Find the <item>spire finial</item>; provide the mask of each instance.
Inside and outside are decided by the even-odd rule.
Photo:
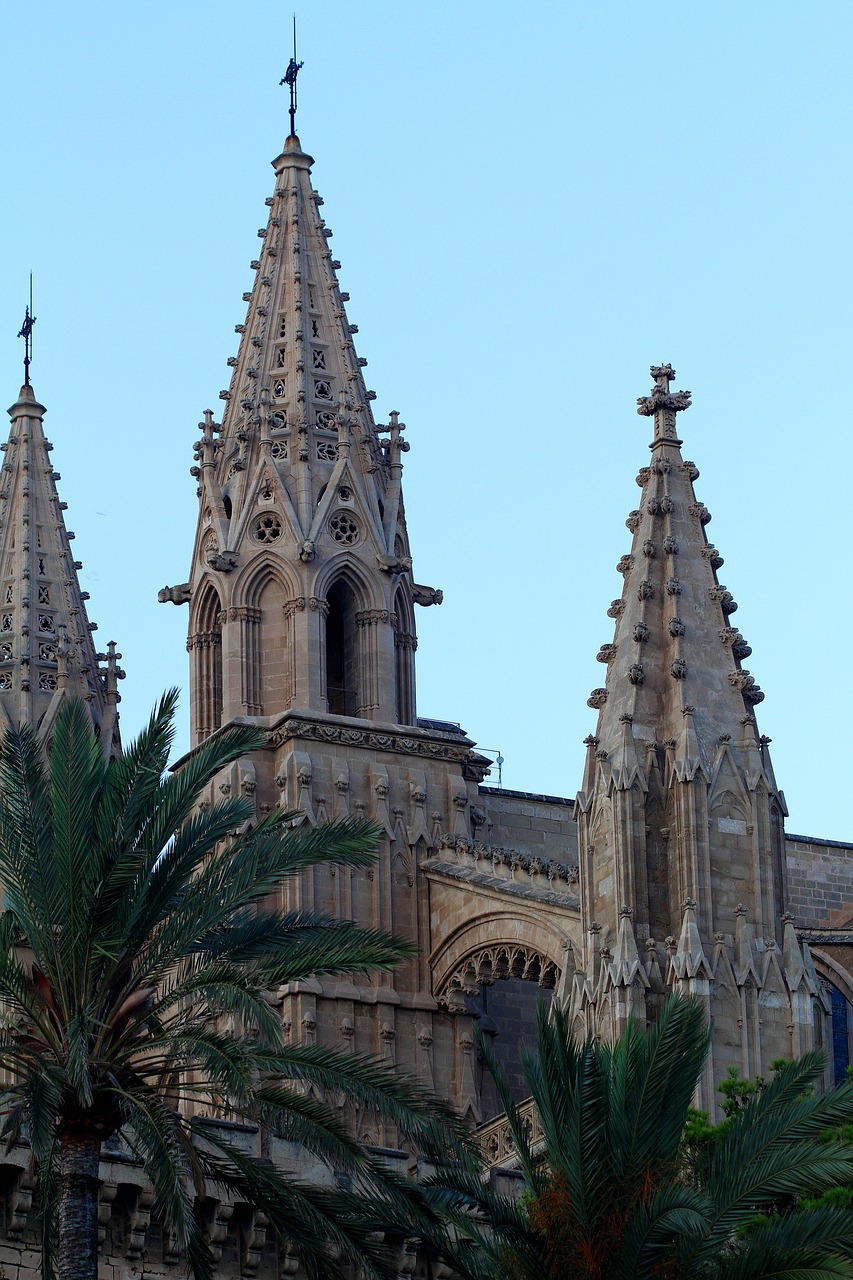
[[[24,337],[25,343],[24,369],[25,373],[24,385],[30,386],[29,371],[31,359],[31,339],[32,331],[36,318],[32,313],[32,273],[30,273],[29,284],[29,303],[25,310],[25,318],[17,337]]]
[[[290,105],[289,109],[290,121],[290,136],[295,136],[295,120],[297,105],[297,74],[304,64],[297,61],[296,24],[296,14],[293,18],[293,54],[285,74],[279,85],[288,84],[290,92]]]
[[[691,393],[686,391],[670,392],[669,383],[675,379],[675,371],[670,364],[658,366],[650,366],[650,373],[655,382],[651,395],[638,398],[638,414],[642,416],[653,416],[655,421],[655,439],[651,447],[665,443],[680,444],[676,437],[675,426],[675,414],[689,408],[691,403]]]

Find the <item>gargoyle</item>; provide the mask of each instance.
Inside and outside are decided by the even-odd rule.
[[[161,603],[170,602],[176,605],[184,604],[189,602],[191,593],[189,582],[173,586],[166,586],[158,592],[158,601]]]
[[[419,584],[412,584],[413,598],[415,603],[425,607],[432,605],[440,605],[443,600],[443,591]]]

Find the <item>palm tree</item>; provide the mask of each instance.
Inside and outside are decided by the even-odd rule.
[[[687,1163],[681,1141],[710,1040],[703,1007],[695,1001],[671,996],[650,1031],[631,1021],[624,1037],[613,1046],[574,1040],[566,1015],[558,1008],[539,1011],[537,1052],[522,1051],[525,1076],[537,1111],[541,1136],[535,1141],[485,1043],[481,1046],[505,1107],[525,1192],[516,1200],[496,1195],[488,1185],[462,1171],[444,1172],[432,1194],[453,1214],[469,1240],[465,1274],[483,1280],[739,1280],[827,1280],[853,1276],[853,1219],[845,1208],[797,1209],[797,1198],[849,1179],[853,1173],[853,1148],[843,1142],[826,1142],[825,1133],[853,1115],[853,1086],[820,1094],[813,1091],[824,1066],[819,1052],[779,1066],[774,1079],[725,1123],[713,1130],[700,1155]]]
[[[188,1269],[201,1280],[210,1275],[213,1260],[205,1240],[204,1199],[219,1192],[259,1208],[279,1235],[291,1239],[310,1277],[339,1276],[341,1260],[360,1266],[366,1278],[391,1274],[381,1244],[381,1228],[428,1235],[435,1225],[414,1187],[398,1180],[352,1139],[325,1093],[377,1110],[427,1152],[464,1139],[450,1111],[374,1061],[287,1042],[267,993],[306,976],[390,968],[411,951],[404,942],[346,922],[272,908],[269,900],[284,880],[324,859],[357,868],[371,863],[377,832],[367,823],[336,823],[312,830],[293,826],[294,815],[275,811],[247,830],[252,807],[242,796],[196,808],[201,791],[224,766],[264,743],[264,733],[248,727],[225,730],[197,749],[176,772],[166,775],[176,694],[165,695],[139,739],[113,761],[106,761],[83,704],[68,700],[57,718],[47,762],[30,727],[6,733],[0,755],[0,881],[4,893],[0,923],[0,1113],[7,1142],[28,1140],[39,1167],[44,1276],[53,1276],[57,1259],[60,1280],[96,1280],[98,1167],[102,1142],[119,1134],[144,1162],[165,1227],[185,1251]],[[229,1141],[231,1130],[210,1115],[216,1110],[307,1147],[349,1178],[356,1191],[308,1185]]]

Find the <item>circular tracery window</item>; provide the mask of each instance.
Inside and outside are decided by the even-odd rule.
[[[257,519],[252,527],[252,538],[259,543],[271,543],[277,541],[282,535],[282,524],[279,516],[272,512],[268,512]]]
[[[329,521],[329,530],[332,537],[336,542],[345,545],[352,545],[358,541],[360,533],[358,524],[348,512],[339,510],[332,515]]]

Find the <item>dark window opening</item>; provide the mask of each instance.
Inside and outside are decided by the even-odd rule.
[[[831,1001],[832,1047],[832,1058],[834,1073],[834,1082],[837,1086],[845,1083],[850,1062],[850,1044],[848,1018],[848,1003],[843,994],[836,986],[830,985]]]
[[[358,713],[357,688],[357,654],[355,616],[355,604],[352,593],[345,583],[339,582],[328,593],[328,613],[326,621],[326,679],[327,705],[330,713],[355,717]]]
[[[223,503],[226,517],[229,521],[232,516],[232,501],[228,495],[223,495]]]
[[[478,1020],[481,1031],[489,1038],[495,1058],[504,1074],[514,1098],[519,1102],[530,1096],[521,1059],[522,1046],[535,1051],[537,1042],[537,1006],[541,1003],[549,1007],[553,992],[528,979],[510,977],[482,987],[479,995],[465,999],[469,1010]],[[481,1062],[480,1071],[481,1108],[485,1120],[500,1114],[503,1109],[491,1076]]]

